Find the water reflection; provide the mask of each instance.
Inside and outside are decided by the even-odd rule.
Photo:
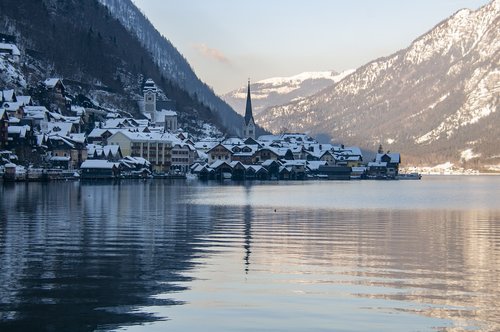
[[[176,304],[170,299],[154,299],[151,295],[183,290],[173,282],[187,280],[181,273],[193,267],[192,260],[202,251],[193,249],[198,235],[210,231],[210,219],[205,218],[207,207],[188,207],[176,202],[184,193],[182,187],[151,184],[124,183],[120,184],[82,185],[75,183],[56,184],[33,184],[2,187],[0,245],[0,327],[12,330],[67,330],[93,330],[99,327],[155,320],[152,315],[133,313],[131,309],[140,306]]]
[[[177,330],[232,331],[255,330],[285,331],[324,330],[354,331],[461,330],[500,330],[498,299],[500,295],[500,211],[486,201],[477,208],[456,208],[463,198],[454,194],[446,207],[442,201],[428,208],[408,209],[410,196],[416,206],[422,205],[420,187],[398,199],[394,194],[391,202],[377,209],[370,208],[384,197],[389,197],[393,189],[384,187],[371,196],[364,192],[364,206],[338,208],[339,202],[356,201],[365,183],[291,184],[284,186],[225,186],[197,183],[189,185],[166,182],[130,182],[116,184],[85,185],[77,183],[16,185],[0,187],[0,329],[5,330],[78,330],[113,329],[124,325],[129,330]],[[467,195],[495,193],[494,189],[471,182]],[[453,186],[446,181],[427,184],[440,194]],[[328,192],[330,197],[317,199]]]

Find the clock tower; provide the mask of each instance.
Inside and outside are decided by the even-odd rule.
[[[143,90],[144,98],[144,113],[150,115],[150,119],[153,124],[155,121],[156,106],[157,90],[156,86],[153,80],[152,79],[148,79],[145,83]]]

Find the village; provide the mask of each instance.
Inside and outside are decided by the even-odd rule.
[[[305,133],[285,133],[256,137],[256,127],[252,112],[250,82],[248,88],[244,122],[241,129],[242,137],[207,137],[195,140],[188,132],[178,126],[178,114],[172,100],[158,100],[158,89],[154,81],[148,78],[143,85],[143,100],[137,100],[142,116],[135,118],[123,116],[120,112],[110,112],[96,117],[96,109],[77,105],[67,96],[63,78],[48,78],[39,84],[43,101],[32,96],[19,94],[15,89],[0,88],[0,177],[5,181],[35,181],[76,179],[87,180],[135,178],[177,178],[196,177],[202,180],[296,180],[319,179],[339,180],[360,179],[398,179],[401,156],[397,153],[385,153],[380,150],[370,162],[365,161],[360,147],[320,143]],[[0,55],[5,61],[18,62],[21,55],[15,44],[1,42]]]

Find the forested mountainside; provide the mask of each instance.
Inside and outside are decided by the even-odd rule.
[[[76,0],[59,1],[55,0],[1,0],[0,5],[0,33],[13,37],[22,54],[19,72],[23,79],[19,80],[4,78],[0,83],[3,88],[16,88],[20,92],[33,87],[49,77],[62,77],[70,94],[86,96],[108,110],[119,109],[130,114],[138,114],[137,100],[142,98],[142,85],[147,78],[152,78],[163,92],[171,99],[175,101],[180,120],[180,125],[196,131],[204,122],[214,124],[224,132],[233,133],[240,129],[243,120],[226,105],[222,109],[215,103],[209,104],[201,99],[201,94],[187,88],[192,81],[180,82],[179,77],[196,78],[187,63],[172,45],[167,52],[181,64],[176,67],[163,67],[155,61],[157,57],[129,30],[109,10],[97,0],[80,1]]]
[[[242,117],[236,113],[228,104],[215,94],[213,90],[198,78],[187,61],[175,48],[168,40],[157,31],[151,23],[130,0],[98,0],[103,4],[109,8],[111,15],[119,20],[126,28],[130,33],[138,38],[141,44],[149,53],[162,74],[168,77],[174,82],[205,105],[217,111],[221,123],[227,128],[233,128],[232,133],[240,134],[243,121]],[[259,127],[258,132],[262,132]]]
[[[500,97],[500,0],[495,0],[475,11],[465,9],[459,11],[416,40],[407,48],[387,57],[375,60],[360,68],[335,85],[309,98],[266,110],[256,117],[256,122],[273,132],[285,128],[294,131],[305,131],[314,135],[323,134],[330,136],[334,141],[343,141],[374,150],[381,144],[387,150],[400,151],[405,158],[404,163],[418,165],[434,165],[449,161],[463,166],[485,170],[500,169],[500,126]]]
[[[269,107],[287,104],[293,101],[297,101],[315,94],[324,89],[333,85],[349,74],[354,71],[351,70],[340,73],[334,71],[316,72],[306,72],[289,77],[277,77],[265,79],[251,84],[252,99],[254,114],[258,114]],[[247,86],[245,85],[240,88],[227,93],[221,97],[238,112],[243,115],[245,110],[245,106],[247,91]]]

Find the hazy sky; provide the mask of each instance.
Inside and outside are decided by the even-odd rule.
[[[356,68],[379,57],[388,55],[409,45],[412,41],[461,8],[476,9],[489,2],[485,0],[421,0],[415,1],[397,0],[195,0],[133,0],[155,26],[187,59],[199,77],[221,94],[245,85],[248,77],[255,81],[276,76],[290,76],[306,71],[343,70]]]

